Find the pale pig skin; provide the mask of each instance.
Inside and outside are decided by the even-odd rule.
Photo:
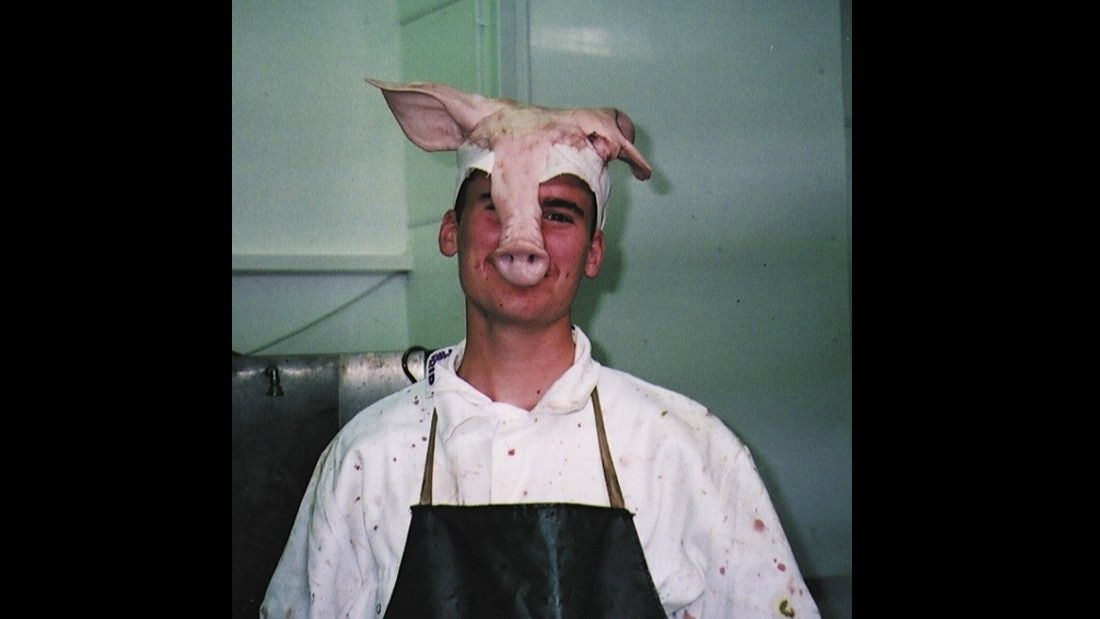
[[[464,92],[443,84],[424,82],[397,84],[368,79],[369,83],[379,88],[403,131],[414,144],[427,151],[455,150],[466,143],[492,151],[494,156],[491,196],[501,222],[501,239],[493,257],[494,264],[504,278],[515,285],[530,286],[537,284],[547,272],[548,260],[541,233],[542,213],[538,198],[540,176],[545,169],[550,146],[563,143],[575,149],[594,148],[605,163],[618,158],[630,164],[635,178],[647,180],[653,170],[633,144],[635,126],[626,114],[614,108],[581,108],[559,109],[521,104],[512,100],[491,98]]]

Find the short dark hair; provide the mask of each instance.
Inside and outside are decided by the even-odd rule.
[[[482,170],[478,169],[474,169],[467,176],[460,186],[453,208],[454,209],[457,223],[461,221],[462,211],[466,203],[468,186],[477,175],[488,176],[488,174]]]
[[[460,186],[453,208],[455,214],[456,222],[460,223],[461,219],[462,211],[466,203],[467,193],[468,186],[475,177],[475,175],[490,176],[481,169],[474,169],[466,178]],[[587,184],[582,182],[588,194],[593,207],[592,212],[592,220],[589,226],[589,240],[593,238],[596,227],[597,214],[595,194]]]

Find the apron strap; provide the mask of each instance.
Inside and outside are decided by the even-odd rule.
[[[606,486],[608,491],[610,507],[619,509],[623,509],[625,505],[608,445],[598,393],[598,389],[594,388],[591,397],[593,404],[597,433]]]
[[[610,507],[620,509],[625,508],[625,504],[607,441],[602,412],[598,394],[598,389],[594,387],[591,397],[593,405],[597,436],[604,475],[609,498]],[[420,505],[431,505],[432,497],[432,480],[434,464],[434,449],[438,416],[437,411],[434,407],[433,411],[420,499]]]
[[[431,505],[432,495],[432,479],[434,464],[434,447],[436,434],[437,418],[437,412],[433,406],[433,412],[430,431],[430,436],[427,450],[426,461],[421,490],[420,505]]]

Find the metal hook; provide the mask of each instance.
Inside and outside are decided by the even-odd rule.
[[[418,351],[424,353],[425,367],[425,374],[426,372],[426,363],[429,350],[421,346],[415,346],[415,345],[406,350],[401,359],[402,370],[409,380],[413,383],[417,382],[417,378],[411,373],[408,367],[408,360],[412,353]]]

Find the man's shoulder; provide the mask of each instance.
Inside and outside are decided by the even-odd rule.
[[[430,421],[432,412],[431,399],[423,380],[384,397],[371,404],[352,417],[340,430],[337,437],[346,447],[365,442],[375,441],[401,434],[403,429],[415,429],[425,427]]]
[[[663,457],[667,461],[680,458],[693,462],[700,458],[715,457],[722,462],[712,462],[715,471],[724,470],[732,461],[729,456],[746,450],[744,443],[723,420],[703,404],[684,394],[653,383],[623,371],[602,367],[598,386],[602,409],[610,425],[625,426],[634,438],[659,436]]]
[[[661,415],[673,414],[687,418],[702,418],[709,415],[708,408],[687,395],[656,384],[624,371],[602,366],[598,387],[601,398],[605,399],[605,392],[609,398],[629,401],[633,408]]]

